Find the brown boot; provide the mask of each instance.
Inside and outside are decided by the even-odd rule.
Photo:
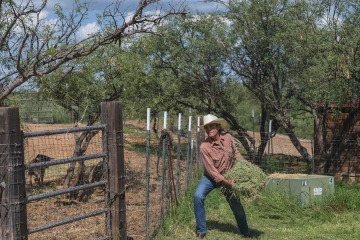
[[[197,232],[196,237],[200,239],[205,238],[206,234],[207,233],[198,233]]]

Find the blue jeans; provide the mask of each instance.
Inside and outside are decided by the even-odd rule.
[[[206,216],[204,204],[205,199],[208,194],[216,187],[216,183],[211,178],[207,176],[203,176],[200,181],[196,189],[194,196],[194,210],[196,221],[196,229],[197,233],[206,233]],[[224,193],[225,197],[229,204],[234,214],[239,230],[242,235],[249,235],[249,230],[248,226],[245,212],[243,207],[239,199],[233,197],[228,193]]]

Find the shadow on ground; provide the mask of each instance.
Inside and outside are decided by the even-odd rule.
[[[237,226],[233,225],[234,224],[220,222],[218,221],[208,220],[207,223],[207,228],[210,229],[215,229],[222,232],[226,232],[235,234],[239,234],[239,230],[238,230]],[[252,236],[253,239],[259,238],[263,233],[264,232],[255,229],[251,229],[250,227],[250,232]]]

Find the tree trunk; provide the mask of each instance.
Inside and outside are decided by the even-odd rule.
[[[76,181],[73,182],[73,184],[71,184],[71,187],[74,187],[86,183],[85,176],[85,171],[86,167],[84,163],[84,161],[80,161],[79,163],[78,161],[77,176]],[[79,194],[79,191],[74,191],[70,193],[69,198],[70,200],[74,200],[78,199],[78,196],[82,196],[82,194]]]
[[[294,128],[291,123],[289,119],[286,119],[280,122],[280,123],[282,127],[283,127],[290,139],[295,148],[296,148],[304,160],[306,161],[308,169],[311,173],[313,170],[313,165],[311,155],[308,153],[306,148],[302,146],[300,142],[295,134],[293,130]]]
[[[255,162],[254,163],[259,166],[261,165],[262,157],[264,153],[268,140],[268,135],[265,131],[265,126],[267,114],[267,112],[264,104],[261,104],[262,110],[260,122],[260,144],[257,151],[255,158]]]
[[[92,167],[91,172],[90,170],[89,176],[86,183],[92,183],[101,181],[101,180],[104,176],[104,164],[103,160],[102,160]],[[91,196],[94,191],[94,188],[90,188],[82,191],[78,198],[80,202]],[[105,190],[103,186],[103,191],[105,191]]]
[[[314,138],[314,149],[317,154],[314,157],[315,173],[320,174],[324,174],[325,170],[326,160],[326,135],[325,118],[324,116],[320,117],[317,113],[316,110],[312,110],[312,112],[314,119],[314,134],[317,138]]]
[[[85,171],[86,167],[84,162],[82,161],[78,163],[78,175],[75,182],[72,185],[71,182],[74,175],[74,174],[76,163],[71,163],[69,168],[67,170],[67,174],[66,174],[63,187],[66,188],[77,186],[81,184],[86,183],[85,176]],[[75,132],[74,136],[76,141],[76,144],[73,156],[75,157],[78,156],[82,156],[85,151],[86,151],[91,140],[98,132],[99,131],[91,131],[89,132],[82,132],[80,136],[78,136]],[[72,200],[76,199],[78,197],[78,193],[76,192],[71,192],[68,197]],[[62,196],[65,198],[68,196],[64,195]]]
[[[101,179],[104,175],[104,164],[102,159],[97,165],[93,166],[91,170],[88,178],[88,182],[91,183],[97,182],[101,180]]]

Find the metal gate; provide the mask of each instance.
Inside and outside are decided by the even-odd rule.
[[[125,179],[123,126],[122,119],[122,104],[118,102],[102,102],[101,107],[101,119],[102,125],[22,133],[20,125],[19,109],[15,107],[0,108],[0,239],[28,239],[29,234],[37,239],[45,239],[54,238],[54,234],[48,236],[36,234],[57,230],[71,223],[75,224],[71,230],[78,231],[80,222],[86,222],[90,219],[97,218],[104,214],[104,234],[86,235],[80,235],[80,239],[119,239],[123,240],[127,238],[126,225]],[[81,131],[86,132],[90,131],[101,132],[101,151],[87,154],[83,151],[74,151],[73,157],[56,157],[46,161],[39,161],[24,159],[24,144],[31,139],[53,136],[62,136],[69,133],[75,134]],[[45,174],[45,169],[60,166],[67,164],[82,166],[84,162],[91,161],[95,159],[101,159],[98,165],[102,167],[100,173],[102,174],[98,181],[79,183],[79,181],[69,187],[61,186],[61,179],[44,189],[41,180]],[[36,225],[32,226],[27,221],[33,216],[26,211],[34,204],[33,212],[48,212],[48,206],[36,205],[49,200],[56,211],[60,203],[53,200],[63,195],[95,188],[103,186],[103,190],[99,196],[104,207],[96,208],[99,203],[90,208],[86,207],[81,208],[81,214],[77,214],[79,208],[76,204],[67,209],[72,212],[51,212],[50,216],[55,215],[55,220],[42,216],[35,220]],[[34,174],[41,184],[33,191],[26,187],[27,181],[24,172]],[[40,148],[35,150],[27,145],[26,148],[31,150],[42,155],[44,149],[42,147],[49,144],[49,139],[39,144]],[[86,233],[95,227],[87,224],[81,229]],[[79,238],[78,232],[74,232],[76,237],[64,238],[69,239]],[[87,200],[94,198],[91,194]],[[53,175],[46,173],[47,178]],[[68,143],[76,146],[78,144]],[[84,208],[88,211],[83,212]],[[54,139],[50,141],[58,141]]]
[[[61,165],[86,161],[102,158],[103,160],[104,171],[106,174],[108,165],[107,148],[107,138],[105,129],[106,125],[100,125],[98,126],[92,126],[75,128],[33,132],[23,133],[24,140],[36,137],[56,135],[89,131],[101,131],[103,146],[103,151],[98,153],[74,157],[70,158],[36,162],[24,165],[27,171],[34,171],[34,169],[41,172],[41,169],[45,169],[51,166]],[[92,183],[83,184],[78,186],[66,188],[59,190],[27,196],[26,201],[27,204],[31,202],[66,194],[81,190],[90,189],[97,187],[103,187],[107,188],[107,180],[105,180]],[[88,212],[80,215],[73,216],[69,218],[63,218],[57,221],[31,228],[28,229],[28,234],[32,234],[37,232],[67,224],[87,218],[103,214],[108,218],[109,208],[103,208],[95,211]],[[110,236],[110,223],[107,219],[106,224],[106,233]],[[105,193],[105,202],[108,202],[107,196]],[[107,236],[105,236],[99,239],[107,239]]]

